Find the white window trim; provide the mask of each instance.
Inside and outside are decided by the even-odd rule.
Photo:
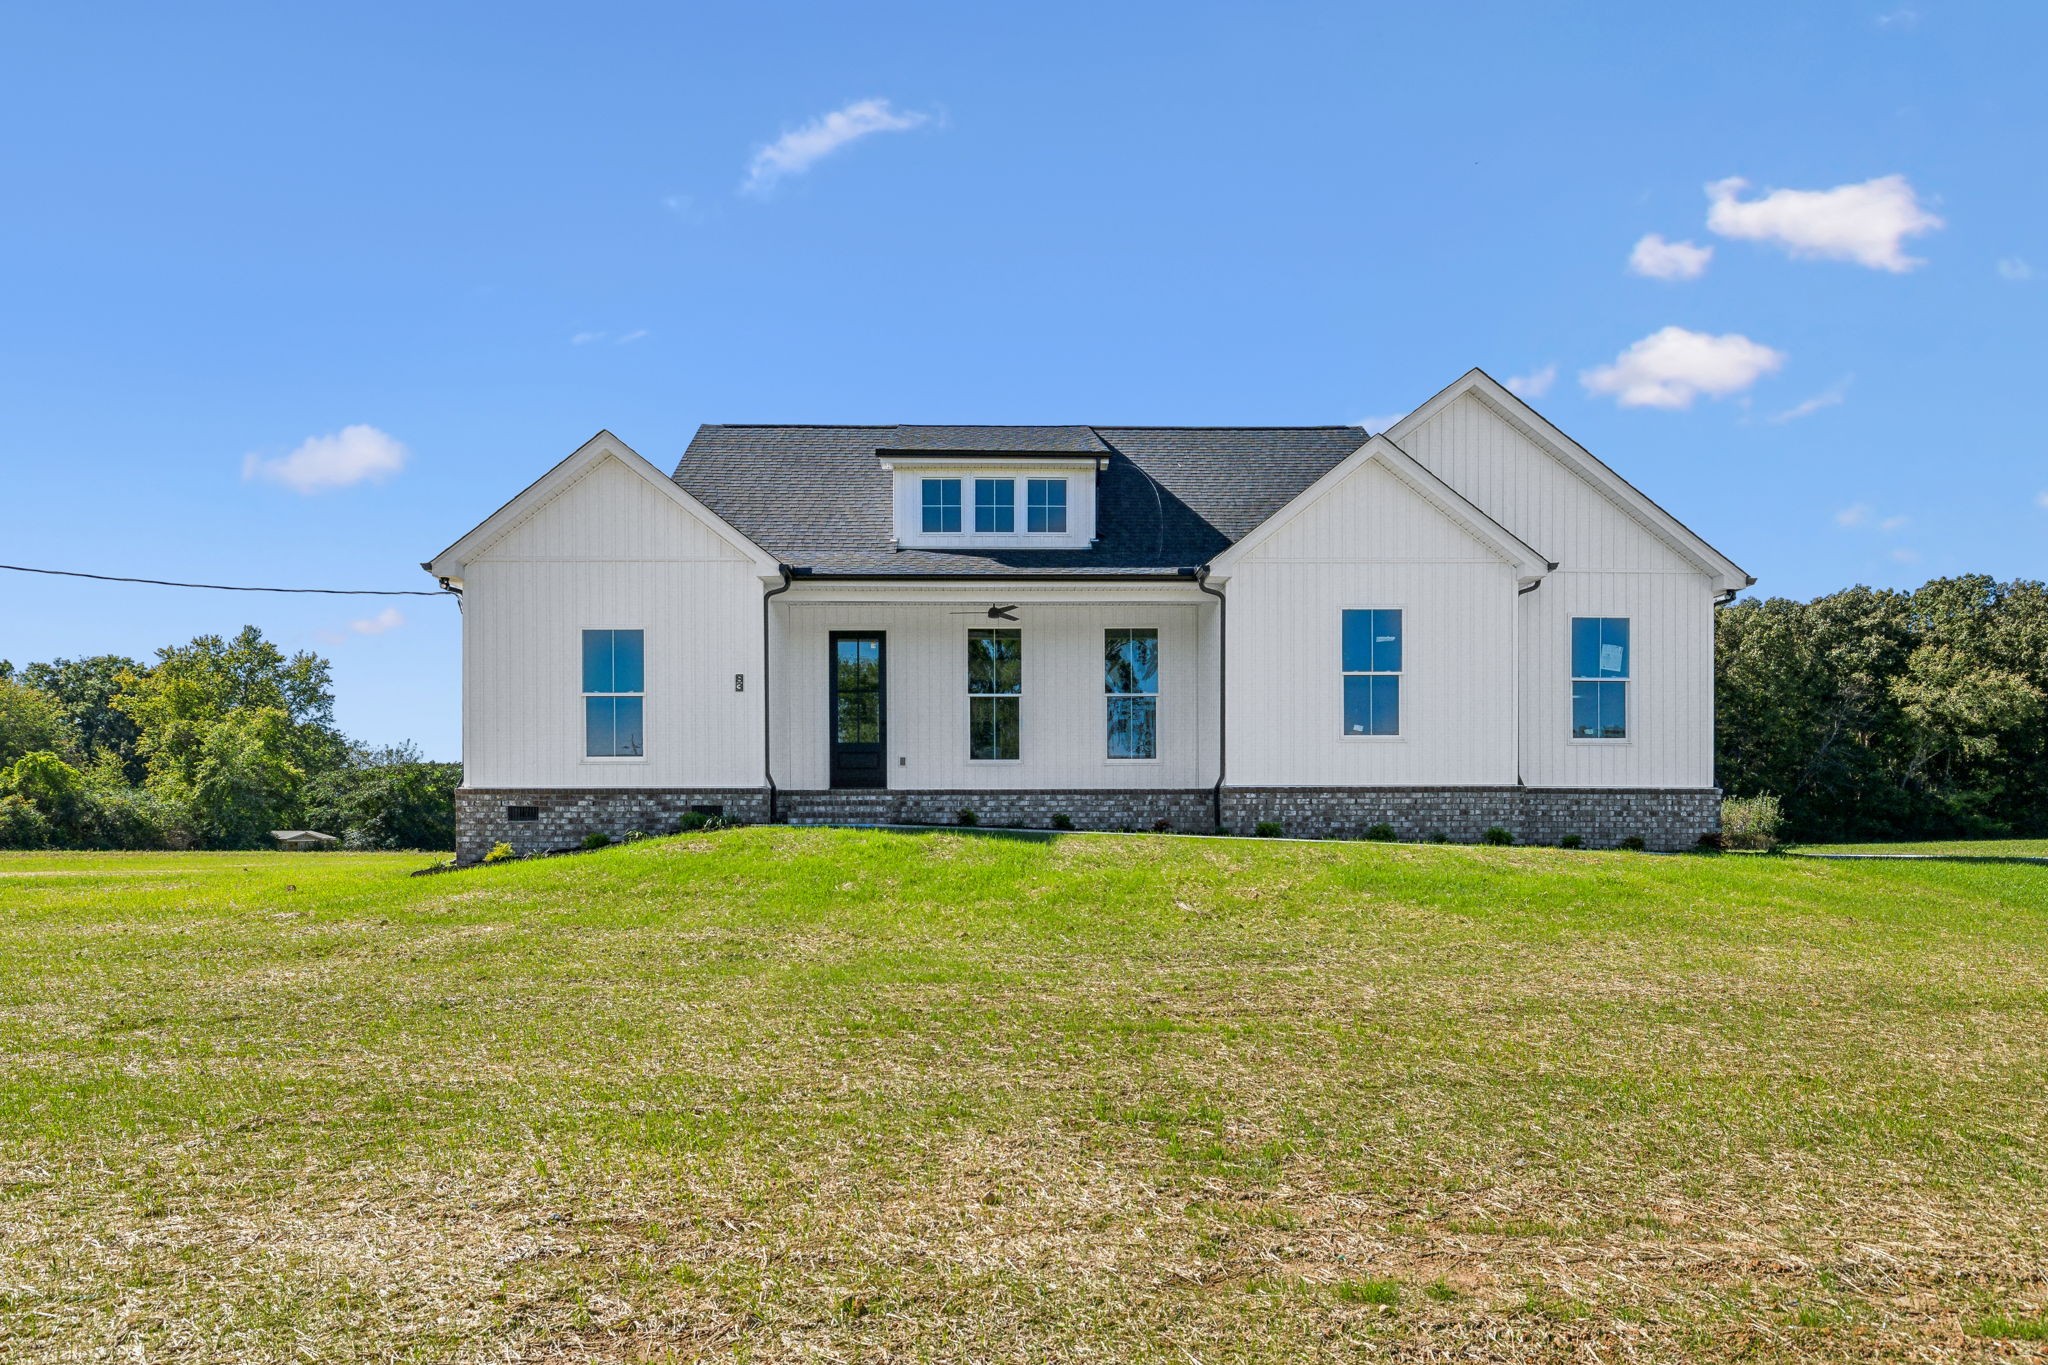
[[[1028,656],[1022,624],[967,625],[961,639],[962,646],[971,646],[972,635],[977,631],[1012,630],[1018,634],[1019,656],[1019,690],[1014,693],[974,693],[969,686],[963,710],[966,761],[971,764],[992,765],[1019,764],[1023,762],[1023,699],[1027,691],[1025,676]],[[973,701],[988,698],[1014,698],[1018,704],[1018,758],[974,758]],[[964,648],[958,658],[968,657]]]
[[[1022,503],[1023,525],[1020,534],[1033,537],[1065,537],[1070,533],[1064,527],[1057,531],[1030,531],[1030,484],[1035,483],[1057,484],[1062,488],[1060,509],[1063,520],[1071,520],[1069,479],[1064,476],[1032,475],[1019,480],[1024,486],[1024,498]]]
[[[1565,731],[1567,745],[1603,748],[1626,747],[1634,743],[1637,729],[1632,685],[1636,680],[1636,635],[1633,618],[1625,614],[1568,613],[1566,620],[1567,686],[1565,693]],[[1600,620],[1621,620],[1629,622],[1629,673],[1622,678],[1581,677],[1571,670],[1572,624],[1581,619]],[[1624,683],[1624,704],[1626,733],[1621,737],[1583,737],[1573,734],[1572,691],[1578,682]]]
[[[971,508],[966,497],[968,480],[958,475],[948,474],[919,475],[918,523],[920,536],[964,536],[968,534],[971,515]],[[932,531],[923,529],[923,500],[924,484],[932,482],[950,482],[960,485],[961,496],[955,507],[960,513],[960,529],[952,531]]]
[[[1104,750],[1103,764],[1119,768],[1159,764],[1163,761],[1161,755],[1164,745],[1159,736],[1162,685],[1156,674],[1163,667],[1165,631],[1155,623],[1101,627],[1105,640],[1111,632],[1151,631],[1154,635],[1159,654],[1159,669],[1155,669],[1155,690],[1150,693],[1112,693],[1105,691],[1101,694]],[[1108,739],[1108,705],[1113,699],[1150,696],[1154,703],[1154,754],[1150,757],[1115,757],[1107,755]]]
[[[1024,534],[1018,527],[1019,507],[1017,493],[1019,480],[1013,476],[997,475],[975,475],[972,480],[974,491],[972,516],[974,535],[992,537],[1009,537]],[[1009,509],[1011,518],[1010,530],[982,530],[979,525],[980,500],[979,496],[980,486],[985,483],[992,485],[1008,484],[1010,491]],[[963,515],[963,525],[970,519]]]
[[[1398,710],[1400,728],[1392,735],[1358,735],[1347,733],[1344,724],[1344,696],[1343,679],[1353,676],[1392,676],[1405,681],[1410,637],[1404,603],[1367,603],[1363,604],[1345,604],[1339,608],[1337,643],[1340,681],[1336,697],[1339,741],[1348,744],[1394,744],[1407,742],[1408,708],[1405,685],[1400,689],[1401,699]],[[1402,614],[1401,644],[1403,667],[1391,673],[1372,670],[1352,671],[1343,668],[1343,614],[1350,611],[1396,611]]]
[[[647,764],[652,746],[649,736],[646,679],[645,627],[641,625],[581,626],[576,631],[577,663],[579,675],[577,734],[585,749],[579,761],[583,765],[609,766]],[[642,636],[642,690],[638,692],[589,692],[581,690],[582,643],[585,631],[639,631]],[[635,696],[642,700],[642,753],[638,755],[592,755],[588,753],[587,707],[584,703],[592,696],[618,697]]]

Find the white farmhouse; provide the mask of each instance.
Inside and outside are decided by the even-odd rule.
[[[969,809],[986,825],[1245,831],[1272,820],[1293,835],[1357,835],[1384,823],[1405,838],[1474,839],[1495,825],[1526,841],[1689,847],[1719,824],[1713,777],[1713,609],[1754,580],[1491,378],[1475,369],[1378,437],[1356,427],[1212,428],[877,426],[703,426],[671,477],[603,431],[424,567],[463,596],[463,760],[458,852],[467,862],[503,840],[522,852],[574,845],[587,833],[665,832],[692,810],[748,821],[952,822]]]

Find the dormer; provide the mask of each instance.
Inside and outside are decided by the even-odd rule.
[[[1087,549],[1096,537],[1096,479],[1109,460],[1110,451],[1091,427],[1020,427],[905,426],[896,428],[875,451],[881,468],[892,473],[895,542],[900,548],[981,550],[1000,549]]]

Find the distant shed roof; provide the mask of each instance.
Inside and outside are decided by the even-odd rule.
[[[1365,443],[1368,433],[1354,426],[1232,428],[1043,426],[704,426],[700,427],[673,476],[676,483],[769,553],[797,569],[824,576],[1000,576],[1149,575],[1202,565],[1256,526]],[[1085,550],[898,550],[893,545],[892,477],[880,461],[887,452],[1096,455],[1107,462],[1098,478],[1097,543]]]

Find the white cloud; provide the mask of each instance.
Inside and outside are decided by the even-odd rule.
[[[1854,529],[1870,527],[1882,533],[1889,534],[1897,532],[1910,524],[1910,518],[1902,513],[1876,518],[1875,508],[1869,502],[1859,502],[1850,505],[1835,513],[1834,518],[1837,525],[1846,529]]]
[[[2000,277],[2010,282],[2020,283],[2032,281],[2035,277],[2034,269],[2025,259],[2016,256],[1999,259],[1995,266]]]
[[[758,150],[750,164],[741,192],[757,194],[765,192],[784,177],[804,173],[817,162],[859,139],[876,133],[910,131],[931,121],[926,113],[895,110],[888,100],[872,98],[857,101],[814,119]]]
[[[584,331],[573,334],[569,341],[572,346],[581,346],[590,344],[604,339],[608,333],[602,331]]]
[[[1526,400],[1542,397],[1553,385],[1558,373],[1558,365],[1550,363],[1526,375],[1512,376],[1505,381],[1505,388]]]
[[[1766,420],[1775,425],[1800,419],[1844,402],[1851,383],[1850,376],[1845,378],[1787,409],[1770,415]]]
[[[1718,398],[1738,393],[1783,365],[1784,354],[1739,334],[1709,335],[1669,325],[1629,346],[1612,364],[1581,372],[1581,382],[1590,393],[1615,395],[1619,406],[1688,409],[1700,395]]]
[[[643,328],[630,331],[617,338],[615,345],[627,345],[638,341],[650,335],[649,330]]]
[[[369,424],[351,425],[334,434],[309,438],[286,456],[266,459],[252,452],[244,457],[242,477],[283,485],[305,495],[366,482],[381,483],[401,471],[409,457],[405,445]]]
[[[1903,5],[1874,17],[1874,22],[1879,28],[1894,29],[1904,31],[1917,27],[1921,17],[1920,12],[1910,6]]]
[[[1722,236],[1776,243],[1795,257],[1845,260],[1900,274],[1926,262],[1903,254],[1903,239],[1944,227],[1944,221],[1920,205],[1914,190],[1903,175],[1893,175],[1825,190],[1772,190],[1753,201],[1738,198],[1749,182],[1737,177],[1720,180],[1705,187],[1711,202],[1707,226]]]
[[[361,635],[380,635],[405,624],[405,617],[397,607],[391,606],[384,609],[372,617],[354,620],[350,624],[350,630]]]
[[[2037,505],[2048,511],[2048,489],[2045,489],[2036,496]]]
[[[1633,248],[1629,260],[1629,270],[1634,274],[1661,280],[1688,280],[1697,278],[1705,272],[1715,249],[1711,246],[1701,246],[1689,241],[1669,242],[1658,233],[1650,233],[1642,237]]]
[[[1889,551],[1889,556],[1892,560],[1901,564],[1910,564],[1919,562],[1922,557],[1920,551],[1906,547],[1897,547]]]

